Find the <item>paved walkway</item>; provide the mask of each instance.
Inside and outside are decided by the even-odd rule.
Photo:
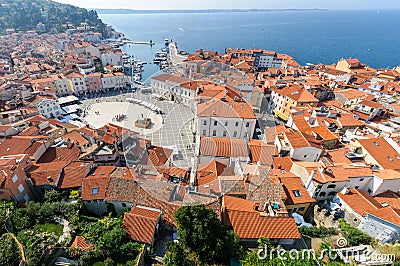
[[[21,252],[22,259],[19,265],[25,265],[26,263],[26,259],[23,246],[21,242],[17,239],[13,233],[8,233],[12,239],[16,242]]]
[[[174,64],[174,65],[182,63],[188,57],[183,56],[179,54],[178,55],[178,50],[176,46],[176,43],[172,42],[170,42],[169,47],[169,58],[172,64]]]

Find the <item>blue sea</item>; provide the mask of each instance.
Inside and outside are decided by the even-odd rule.
[[[152,47],[145,45],[132,45],[124,47],[125,52],[132,53],[141,60],[151,62],[154,54],[164,46],[164,38],[172,39],[178,43],[178,48],[189,52],[193,52],[200,48],[223,52],[228,47],[253,48],[262,48],[292,55],[300,64],[313,63],[321,63],[330,64],[335,63],[338,59],[348,57],[359,58],[361,62],[376,68],[383,67],[394,67],[400,64],[400,10],[352,11],[313,10],[311,11],[288,11],[205,13],[166,13],[144,14],[98,14],[102,20],[135,41],[153,41],[157,44]],[[158,70],[155,65],[146,65],[145,76]]]

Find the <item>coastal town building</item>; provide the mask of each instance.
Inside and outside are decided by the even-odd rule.
[[[39,112],[42,115],[48,119],[53,118],[60,118],[62,114],[62,112],[61,108],[56,99],[48,98],[37,97],[37,99],[31,103],[31,106],[35,107]]]
[[[0,58],[0,200],[14,201],[18,207],[31,200],[41,201],[47,191],[60,191],[63,198],[72,201],[72,196],[82,201],[89,215],[105,217],[111,213],[123,216],[122,226],[131,240],[145,245],[144,251],[164,244],[156,240],[166,232],[175,232],[177,225],[173,214],[182,206],[201,203],[211,209],[225,226],[236,233],[245,247],[257,248],[259,237],[268,238],[273,245],[305,248],[299,230],[299,216],[311,224],[322,225],[318,219],[318,209],[327,209],[326,220],[336,220],[329,213],[344,213],[344,220],[383,243],[399,241],[400,217],[400,140],[399,69],[374,69],[353,58],[339,60],[336,64],[300,65],[289,55],[262,49],[228,48],[221,53],[201,49],[187,56],[176,48],[176,43],[168,41],[164,73],[150,77],[150,84],[131,74],[146,63],[131,59],[117,47],[132,42],[108,27],[101,33],[84,24],[77,27],[65,24],[66,33],[53,35],[8,31],[7,38],[0,38],[0,44],[8,58]],[[94,247],[81,236],[77,236],[71,246],[88,250]],[[135,127],[141,121],[148,121],[147,128]],[[118,38],[103,39],[102,34]]]
[[[345,188],[344,190],[337,194],[337,195],[333,201],[338,206],[345,211],[345,220],[349,223],[355,226],[364,232],[383,243],[394,242],[399,241],[400,237],[400,215],[397,208],[399,203],[400,198],[399,195],[393,192],[386,192],[373,197],[363,190]]]
[[[73,90],[75,95],[78,95],[86,93],[87,91],[86,81],[84,75],[74,72],[66,76],[71,80],[73,86]]]
[[[285,121],[287,121],[291,112],[292,108],[296,107],[300,107],[309,106],[313,107],[317,106],[318,102],[319,102],[306,88],[295,85],[289,87],[277,88],[272,91],[270,100],[271,110],[278,116]]]

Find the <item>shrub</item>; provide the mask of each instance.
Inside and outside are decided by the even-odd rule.
[[[317,227],[310,227],[302,226],[298,228],[300,232],[303,236],[307,236],[313,238],[322,238],[337,234],[336,230],[335,228]]]

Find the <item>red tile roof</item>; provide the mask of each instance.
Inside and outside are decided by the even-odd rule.
[[[227,196],[223,196],[224,211],[225,215],[223,217],[224,224],[233,228],[234,232],[238,234],[241,239],[259,239],[261,236],[272,239],[300,239],[300,234],[293,218],[289,217],[279,217],[265,216],[257,211],[253,210],[253,201]]]
[[[284,157],[275,157],[273,163],[273,168],[276,169],[282,169],[286,171],[286,172],[290,172],[291,168],[293,164],[293,163],[292,159],[288,156]]]
[[[307,191],[304,187],[303,185],[300,177],[283,177],[279,179],[282,182],[284,190],[286,194],[287,198],[285,203],[289,205],[294,205],[308,203],[314,203],[315,199],[310,197],[309,193]],[[298,194],[296,194],[292,191],[298,191]]]
[[[363,105],[375,108],[382,108],[382,104],[381,104],[377,102],[366,100],[364,100],[359,103],[362,105]]]
[[[289,130],[283,125],[280,125],[278,126],[267,128],[266,127],[264,131],[264,135],[265,141],[269,144],[274,144],[276,136],[277,135],[281,134]]]
[[[184,78],[177,75],[166,74],[163,74],[152,77],[151,79],[160,81],[164,82],[168,82],[167,81],[171,83],[180,84],[185,83],[190,81],[190,79]]]
[[[386,169],[400,170],[400,154],[382,137],[377,137],[379,138],[363,139],[357,140],[363,147],[378,163],[382,167]]]
[[[151,244],[153,243],[153,239],[158,221],[160,217],[161,213],[160,211],[152,210],[138,206],[135,206],[129,213],[125,213],[124,216],[122,227],[127,230],[129,237],[134,240],[142,243]]]
[[[224,170],[227,166],[226,165],[221,163],[214,160],[214,161],[211,162],[207,164],[201,164],[198,166],[197,177],[197,181],[199,186],[205,185],[217,180],[218,176],[222,174]]]
[[[369,213],[371,214],[382,219],[387,221],[398,226],[400,226],[400,213],[393,209],[392,207],[388,206],[387,207],[383,207],[375,210],[373,210]]]
[[[311,146],[311,145],[306,139],[300,131],[292,131],[284,133],[286,136],[291,145],[294,149],[298,148],[302,148]]]
[[[77,161],[81,152],[79,148],[74,145],[71,147],[52,147],[47,150],[40,158],[37,163],[46,163],[60,161]]]
[[[279,88],[274,89],[274,91],[281,95],[285,96],[299,103],[312,103],[319,102],[319,100],[314,97],[306,88],[298,86],[299,85],[292,85],[287,87]]]
[[[147,150],[150,161],[153,166],[158,166],[163,165],[167,162],[169,158],[172,154],[173,150],[171,149],[161,147],[157,146],[150,146]]]
[[[356,119],[353,115],[354,114],[348,114],[344,113],[339,115],[338,115],[337,119],[341,127],[359,127],[364,125],[364,123]]]
[[[374,195],[374,199],[378,201],[380,204],[384,204],[385,203],[392,207],[394,209],[400,214],[400,194],[391,191],[387,191],[387,192],[382,193],[375,196]]]
[[[82,200],[86,201],[89,200],[104,200],[105,196],[106,190],[110,181],[110,177],[106,176],[97,176],[95,177],[88,177],[83,180],[82,187]]]
[[[71,247],[75,248],[79,248],[80,250],[85,251],[85,250],[94,248],[94,245],[87,242],[83,236],[78,236],[80,235],[76,236],[72,244],[71,243]]]
[[[65,134],[66,135],[62,136],[62,139],[67,140],[74,141],[75,144],[81,146],[81,147],[89,144],[89,141],[82,136],[79,132],[78,130],[74,130],[70,132]]]
[[[379,202],[365,191],[352,188],[346,194],[338,193],[338,197],[340,197],[351,209],[359,214],[359,215],[364,216],[371,214],[385,220],[397,225],[400,225],[400,214],[391,206],[383,207],[381,203]]]
[[[253,139],[248,143],[250,151],[250,155],[252,163],[258,163],[258,162],[262,165],[272,165],[273,163],[273,157],[275,150],[275,146],[273,145],[266,144],[264,141],[260,140]]]
[[[339,93],[347,99],[349,100],[356,99],[361,99],[365,98],[368,94],[355,89],[347,89],[336,92],[337,93]]]
[[[94,164],[91,162],[71,162],[69,165],[64,168],[64,173],[61,179],[59,184],[59,188],[64,189],[72,188],[81,187],[82,185],[83,180],[89,172],[91,167]]]
[[[234,90],[230,88],[221,85],[211,84],[211,83],[202,87],[202,91],[201,89],[200,97],[204,99],[210,99],[205,102],[198,104],[198,116],[215,117],[231,117],[238,118],[257,119],[252,108],[246,101],[242,101],[242,96]]]
[[[200,144],[200,155],[207,156],[225,157],[229,158],[242,157],[247,157],[247,151],[246,144],[244,140],[236,139],[223,138],[201,137]]]
[[[27,154],[31,156],[35,153],[45,141],[38,140],[36,141],[29,138],[25,138],[20,136],[15,136],[11,137],[8,137],[1,143],[0,148],[0,155],[4,156],[7,155]]]
[[[33,182],[36,186],[47,185],[57,186],[59,181],[59,177],[61,176],[63,169],[70,162],[64,161],[57,161],[59,162],[42,163],[34,165],[29,171],[29,174]]]

